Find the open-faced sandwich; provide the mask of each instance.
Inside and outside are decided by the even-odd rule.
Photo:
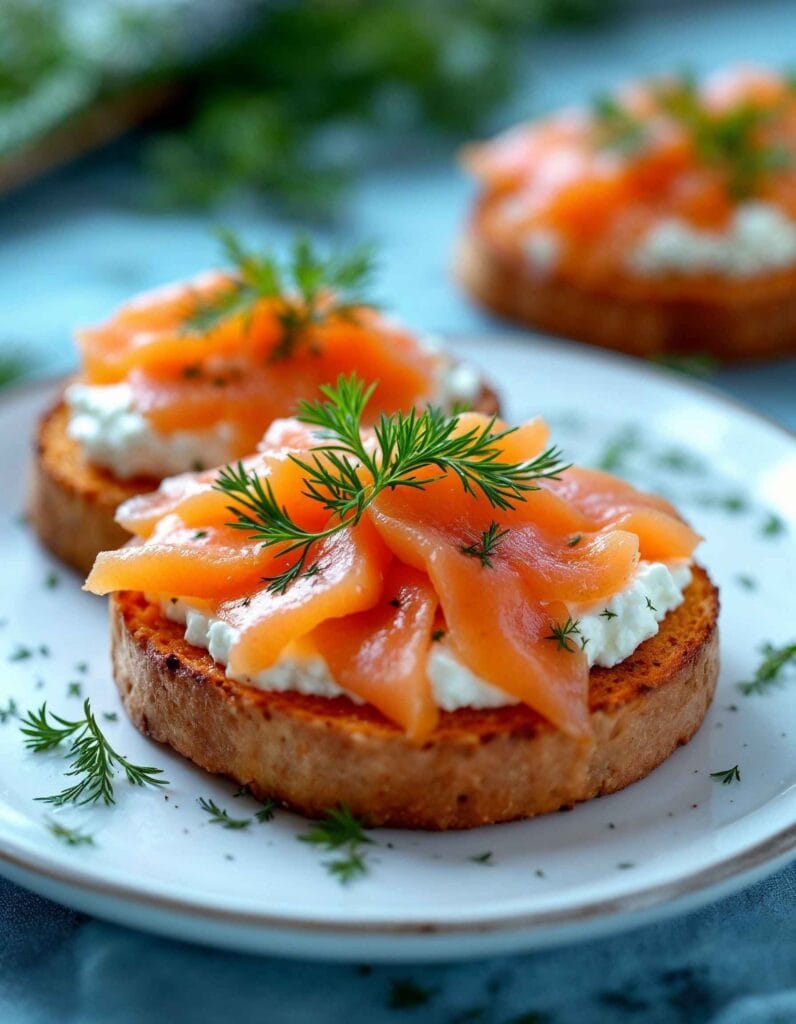
[[[292,411],[299,399],[318,397],[320,384],[352,371],[379,385],[365,418],[371,421],[377,410],[406,410],[431,400],[446,408],[458,403],[494,412],[497,399],[472,365],[453,361],[432,339],[418,338],[377,311],[364,295],[372,264],[366,251],[357,250],[344,257],[319,258],[305,241],[296,242],[289,266],[281,267],[273,258],[245,252],[233,239],[227,242],[232,271],[206,273],[193,280],[144,294],[121,307],[105,324],[77,333],[82,363],[79,377],[67,387],[61,400],[41,420],[36,440],[30,519],[47,546],[62,559],[87,573],[99,551],[121,545],[128,536],[113,518],[117,506],[134,495],[150,491],[167,475],[198,470],[249,455],[271,421]]]
[[[685,76],[634,84],[614,96],[600,96],[589,110],[573,109],[512,129],[492,141],[465,149],[464,164],[481,183],[481,190],[455,258],[458,277],[477,300],[498,313],[543,330],[640,355],[695,353],[730,358],[764,357],[796,352],[796,90],[791,79],[762,70],[743,68],[713,74],[700,84]]]
[[[434,409],[382,416],[372,429],[362,429],[370,391],[354,378],[340,378],[318,402],[301,404],[297,416],[271,425],[256,454],[237,464],[166,480],[157,491],[122,504],[117,521],[135,537],[121,549],[100,554],[85,586],[93,593],[111,594],[113,675],[135,726],[211,771],[228,775],[254,792],[314,816],[341,802],[370,824],[439,829],[469,827],[544,813],[621,788],[647,774],[697,731],[712,697],[718,669],[717,591],[692,556],[699,539],[670,504],[603,472],[564,466],[541,419],[511,430],[493,417],[471,412],[451,416]]]

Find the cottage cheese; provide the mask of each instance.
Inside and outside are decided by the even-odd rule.
[[[225,463],[234,457],[235,427],[227,422],[221,422],[209,429],[198,431],[177,431],[167,434],[158,432],[135,407],[131,388],[125,383],[97,386],[74,383],[67,388],[65,398],[70,410],[68,435],[80,444],[89,462],[111,470],[118,479],[128,479],[142,474],[157,478]]]
[[[653,228],[630,255],[629,264],[636,272],[651,275],[673,272],[688,274],[716,272],[733,277],[747,277],[796,264],[796,223],[775,206],[761,201],[742,204],[735,212],[728,228],[723,232],[701,231],[678,219],[666,219]]]
[[[580,637],[586,642],[584,648],[589,664],[610,667],[626,659],[643,642],[656,634],[667,613],[680,605],[685,589],[691,581],[691,570],[687,561],[669,564],[641,562],[630,584],[609,600],[586,606],[573,606],[570,610],[572,617],[579,620]],[[462,707],[489,708],[515,704],[515,700],[473,673],[457,659],[450,645],[443,640],[433,644],[428,657],[427,671],[437,705],[443,710],[452,711]],[[231,678],[263,690],[282,692],[291,691],[325,697],[341,696],[346,692],[336,683],[324,661],[316,654],[309,655],[294,644],[285,651],[276,664],[253,677],[229,674]],[[161,604],[168,619],[186,625],[185,638],[188,643],[208,650],[214,661],[226,666],[236,634],[232,627],[197,610],[184,600],[165,598]],[[361,703],[360,699],[349,694],[352,700]],[[603,614],[607,609],[613,616]]]
[[[549,273],[556,265],[560,257],[562,249],[562,241],[560,235],[549,229],[537,228],[527,233],[523,240],[522,247],[527,263],[531,269],[541,274]]]

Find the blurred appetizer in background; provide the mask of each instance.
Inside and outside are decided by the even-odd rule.
[[[85,589],[111,595],[112,653],[116,684],[134,725],[210,771],[230,776],[253,792],[314,816],[340,803],[371,824],[440,829],[469,827],[544,813],[621,788],[647,774],[696,732],[712,699],[718,670],[717,592],[693,558],[699,539],[669,503],[602,472],[566,466],[538,418],[514,429],[483,413],[446,414],[434,408],[383,417],[375,430],[363,427],[371,391],[355,378],[341,378],[316,402],[302,402],[297,418],[273,423],[254,457],[222,469],[165,480],[157,492],[131,499],[118,510],[118,522],[135,536],[126,547],[99,555]]]
[[[696,353],[731,359],[779,356],[796,352],[796,89],[791,79],[764,69],[744,66],[715,73],[699,82],[688,76],[674,76],[633,84],[615,94],[596,97],[590,109],[570,109],[508,131],[489,142],[466,147],[462,162],[482,185],[456,256],[457,276],[475,299],[500,314],[546,331],[643,356],[667,353]]]
[[[283,264],[270,255],[255,255],[227,236],[226,247],[232,270],[216,271],[139,296],[120,308],[104,324],[77,332],[81,371],[38,425],[30,506],[32,522],[45,544],[66,562],[87,573],[98,551],[122,545],[128,535],[113,520],[117,506],[134,495],[153,490],[164,477],[203,469],[251,454],[271,421],[292,413],[300,399],[318,397],[322,385],[352,371],[376,386],[364,415],[369,424],[383,411],[407,410],[433,402],[444,408],[461,405],[493,412],[498,400],[474,366],[453,360],[434,338],[416,336],[378,311],[367,296],[373,257],[363,248],[341,256],[320,257],[305,240],[296,241],[290,259]]]

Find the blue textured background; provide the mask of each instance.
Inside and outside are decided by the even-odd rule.
[[[796,865],[765,882],[697,913],[612,938],[560,950],[457,966],[368,969],[252,958],[180,945],[87,919],[0,880],[0,1023],[5,1024],[112,1024],[131,1021],[245,1022],[422,1020],[437,1024],[512,1024],[634,1021],[791,1024],[796,1021]],[[202,215],[156,215],[142,211],[139,179],[129,170],[127,145],[50,178],[0,206],[0,345],[20,344],[40,352],[43,369],[71,366],[70,325],[99,319],[132,291],[193,272],[216,259],[216,247]],[[767,60],[787,67],[796,64],[796,3],[782,2],[675,4],[653,14],[645,5],[621,23],[592,34],[563,34],[535,44],[529,53],[526,96],[522,91],[500,121],[582,97],[624,76],[688,65],[700,69],[739,59]],[[496,325],[466,303],[449,282],[446,266],[449,245],[466,207],[469,188],[444,151],[418,158],[416,153],[365,172],[348,205],[337,235],[376,240],[383,254],[381,289],[394,311],[419,328],[468,332]],[[796,429],[796,361],[775,366],[720,370],[713,382],[767,414]],[[259,209],[230,209],[217,217],[255,241],[284,242],[294,227]],[[388,1008],[393,981],[409,978],[430,991],[429,1001],[411,1011]]]

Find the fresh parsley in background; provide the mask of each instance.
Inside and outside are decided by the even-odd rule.
[[[263,194],[304,211],[328,212],[359,164],[380,150],[404,156],[428,130],[458,137],[477,131],[514,86],[524,42],[547,27],[563,24],[588,25],[601,21],[617,6],[608,0],[435,0],[346,0],[291,0],[277,4],[259,0],[195,0],[191,5],[168,0],[146,5],[130,0],[81,0],[79,15],[70,0],[5,0],[0,8],[0,187],[10,187],[52,164],[96,145],[112,135],[91,112],[112,110],[114,117],[104,119],[123,129],[158,114],[155,137],[143,147],[157,201],[168,204],[206,204],[244,191]]]
[[[19,381],[29,372],[30,368],[29,360],[13,349],[0,351],[0,390]],[[0,347],[4,344],[0,338]]]

